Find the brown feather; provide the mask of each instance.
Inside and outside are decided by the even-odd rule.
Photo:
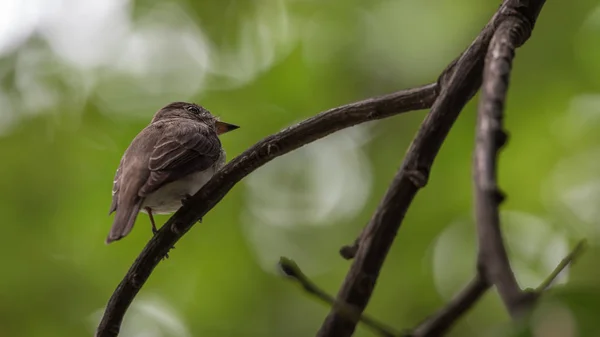
[[[147,164],[150,151],[154,146],[155,141],[153,139],[154,127],[150,125],[136,136],[123,156],[119,167],[116,173],[113,189],[113,197],[112,204],[110,209],[111,213],[116,212],[112,227],[106,241],[107,244],[120,239],[128,234],[132,229],[144,199],[138,195],[138,191],[148,178],[150,174]]]
[[[148,168],[151,174],[139,191],[139,196],[146,196],[167,184],[182,178],[191,173],[206,170],[214,164],[221,154],[221,144],[215,132],[211,134],[210,130],[200,123],[183,120],[170,121],[164,128],[163,136],[157,141],[149,159]]]
[[[216,131],[215,123],[216,119],[206,110],[200,107],[181,102],[175,102],[158,111],[151,123],[136,136],[126,151],[115,174],[112,203],[109,212],[116,212],[113,224],[105,243],[109,243],[118,240],[129,234],[133,227],[138,214],[144,205],[144,199],[164,186],[183,178],[193,173],[203,171],[213,167],[222,155],[222,147]],[[188,109],[191,105],[195,109]]]
[[[105,241],[106,244],[119,240],[124,237],[130,233],[133,227],[140,210],[143,198],[136,198],[138,199],[125,204],[122,204],[117,211],[115,216],[114,221],[108,236]]]

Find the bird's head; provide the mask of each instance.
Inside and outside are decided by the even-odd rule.
[[[193,103],[179,102],[173,102],[160,109],[154,116],[151,122],[152,123],[163,120],[180,118],[191,119],[205,124],[209,127],[215,130],[218,135],[220,135],[239,128],[239,126],[220,121],[217,117],[211,114],[208,110],[203,107]]]

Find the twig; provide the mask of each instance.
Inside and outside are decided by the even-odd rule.
[[[303,289],[310,294],[314,295],[322,301],[328,304],[332,307],[335,307],[348,318],[356,322],[360,321],[371,328],[382,336],[389,337],[400,336],[400,333],[396,332],[390,327],[366,315],[356,311],[350,306],[345,303],[339,302],[332,296],[321,289],[309,279],[301,270],[293,260],[281,256],[279,263],[281,270],[289,277],[299,282]]]
[[[522,15],[514,15],[505,18],[498,27],[491,42],[487,55],[483,78],[482,95],[478,111],[474,165],[475,193],[475,209],[478,237],[478,268],[485,278],[495,285],[505,306],[513,318],[520,317],[532,305],[534,298],[520,289],[509,263],[500,228],[499,211],[498,207],[504,197],[497,185],[496,174],[498,153],[508,137],[502,128],[503,113],[514,50],[529,38],[536,17],[526,17]],[[543,6],[544,0],[528,1],[529,6]]]
[[[434,337],[441,336],[449,330],[459,318],[460,318],[472,307],[491,286],[485,279],[482,274],[478,273],[458,295],[440,309],[433,315],[429,317],[412,331],[408,335],[411,337]],[[586,246],[586,241],[582,239],[575,247],[557,266],[552,272],[536,289],[532,291],[532,297],[537,297],[547,290],[561,272],[567,267],[572,265],[582,254],[585,250]]]
[[[428,337],[441,336],[480,299],[481,296],[490,288],[490,284],[486,281],[482,275],[478,273],[459,294],[437,312],[422,323],[409,335],[412,337]]]
[[[536,293],[541,293],[549,288],[555,280],[560,274],[564,269],[570,266],[580,257],[587,247],[587,243],[586,240],[581,240],[576,246],[566,257],[562,259],[555,269],[553,271],[535,290]]]
[[[430,107],[438,94],[438,84],[427,85],[375,98],[368,99],[326,111],[263,139],[227,164],[197,193],[180,209],[173,215],[144,248],[110,298],[96,333],[96,337],[113,337],[118,335],[123,318],[130,304],[157,265],[170,249],[191,227],[220,201],[236,183],[255,170],[273,159],[332,133],[365,122],[385,118],[401,113]]]

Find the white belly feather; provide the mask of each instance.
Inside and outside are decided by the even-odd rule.
[[[216,172],[216,168],[212,167],[204,171],[193,173],[179,180],[170,183],[160,188],[148,196],[144,201],[142,208],[142,212],[147,213],[144,207],[149,207],[152,211],[153,214],[168,214],[177,211],[182,205],[181,200],[188,196],[194,195],[214,174]]]

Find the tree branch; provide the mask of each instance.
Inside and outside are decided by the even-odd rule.
[[[477,273],[473,280],[453,299],[443,307],[408,334],[411,337],[434,337],[441,336],[451,328],[454,323],[466,313],[481,297],[491,286],[481,273]],[[571,252],[563,259],[560,262],[553,271],[535,290],[531,292],[531,296],[537,297],[549,288],[558,275],[566,268],[572,265],[582,254],[587,246],[584,240],[579,242]]]
[[[170,249],[190,228],[222,199],[236,183],[255,170],[273,159],[339,130],[369,121],[385,118],[401,113],[430,107],[438,94],[438,85],[435,83],[353,103],[326,111],[265,138],[241,154],[226,165],[197,193],[180,209],[170,218],[144,248],[110,298],[96,333],[96,337],[113,337],[118,335],[125,312],[153,270]]]
[[[429,172],[440,147],[458,115],[470,98],[474,95],[481,83],[484,56],[496,27],[508,17],[514,16],[525,17],[533,23],[545,1],[539,0],[506,0],[476,39],[457,61],[452,63],[440,77],[441,92],[411,145],[400,169],[396,175],[371,220],[357,241],[356,256],[337,296],[337,300],[355,307],[358,312],[364,311],[372,293],[381,268],[406,212],[418,190],[427,184]],[[317,334],[318,337],[350,337],[356,328],[356,322],[348,319],[333,307]],[[344,249],[343,254],[349,258],[349,249]]]
[[[498,27],[491,42],[487,55],[483,78],[482,97],[479,104],[474,162],[475,194],[475,210],[479,244],[478,268],[485,277],[496,286],[503,302],[512,317],[516,318],[527,311],[535,298],[520,289],[511,268],[501,234],[498,208],[504,197],[497,185],[496,177],[498,152],[506,141],[507,136],[502,127],[503,113],[512,62],[516,48],[525,42],[530,35],[536,17],[526,17],[522,15],[514,15],[506,18]],[[530,1],[530,5],[543,5],[544,0]]]
[[[400,336],[400,333],[396,332],[390,327],[364,314],[358,313],[345,303],[336,301],[336,299],[321,289],[308,278],[301,270],[294,261],[281,256],[279,265],[285,275],[297,281],[303,288],[308,293],[315,296],[322,301],[328,304],[332,307],[335,307],[349,319],[356,322],[360,321],[371,328],[381,336],[390,337]]]
[[[482,275],[478,273],[459,294],[437,312],[422,323],[409,335],[412,337],[426,337],[441,336],[478,301],[483,294],[490,288],[490,284],[486,281]]]
[[[587,246],[587,242],[585,240],[581,240],[576,246],[565,258],[563,258],[557,266],[549,276],[536,288],[535,293],[541,293],[550,288],[552,284],[563,270],[568,267],[572,265],[582,254],[585,250]]]

